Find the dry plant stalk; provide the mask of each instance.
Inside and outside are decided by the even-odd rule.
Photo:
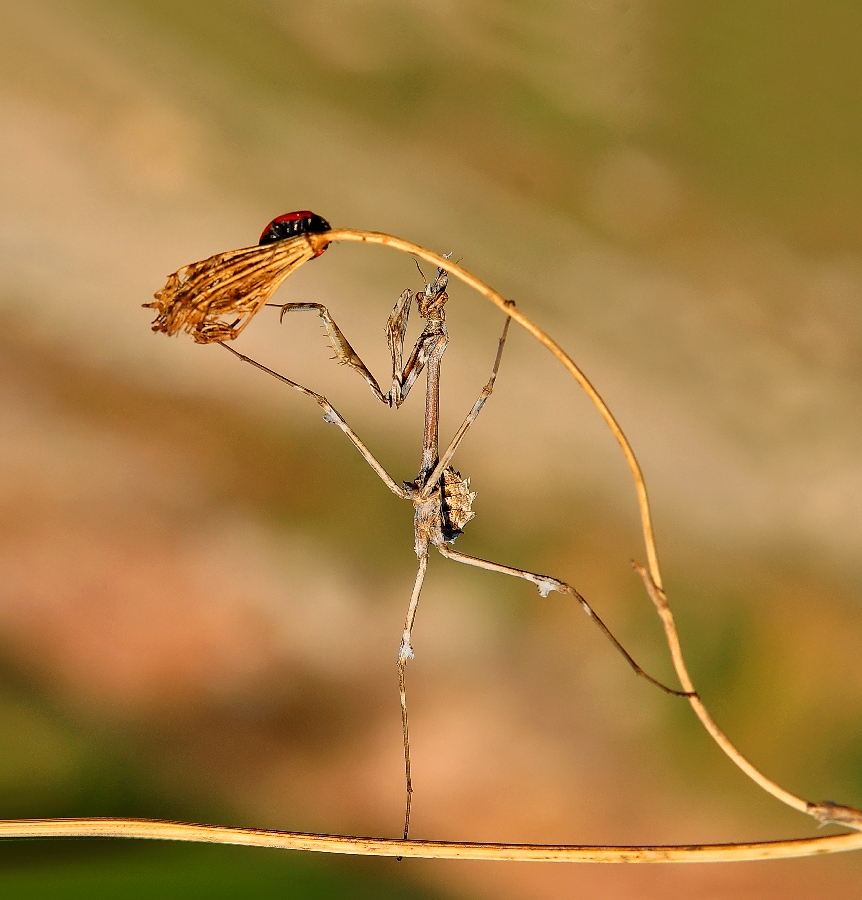
[[[685,664],[674,619],[663,590],[645,481],[631,445],[606,404],[578,366],[550,336],[495,290],[447,258],[404,239],[383,233],[327,227],[313,230],[296,230],[298,213],[276,219],[269,228],[286,221],[294,236],[256,247],[220,254],[180,269],[156,295],[154,331],[191,333],[198,343],[221,342],[235,338],[290,273],[337,241],[372,243],[390,247],[438,266],[438,277],[415,297],[426,326],[404,368],[401,363],[410,298],[405,291],[391,314],[387,330],[393,365],[393,386],[385,395],[323,306],[309,303],[282,304],[281,311],[315,310],[321,317],[339,361],[357,370],[382,402],[398,407],[423,368],[427,366],[426,421],[421,472],[413,484],[397,485],[325,398],[223,345],[227,350],[314,399],[325,411],[325,420],[340,427],[394,494],[414,502],[418,570],[399,657],[407,789],[404,840],[315,835],[134,819],[23,820],[0,822],[0,837],[113,836],[239,844],[355,854],[476,859],[612,862],[701,862],[788,858],[862,849],[862,811],[828,801],[811,802],[794,795],[764,775],[740,753],[715,722],[697,693]],[[429,543],[450,559],[532,581],[544,595],[552,589],[574,596],[636,671],[666,691],[685,697],[710,736],[734,764],[774,798],[823,824],[839,824],[855,831],[839,835],[789,841],[675,846],[573,846],[420,841],[407,840],[411,796],[404,667],[411,654],[410,631],[425,573]],[[472,516],[469,484],[447,464],[493,388],[510,318],[516,322],[547,348],[581,385],[618,441],[629,466],[636,490],[648,565],[633,563],[661,620],[682,691],[665,687],[642,671],[574,588],[558,580],[459,554],[446,546]],[[443,310],[447,275],[454,276],[499,307],[508,316],[490,380],[443,455],[437,453],[439,365],[447,340]]]
[[[262,847],[365,856],[502,861],[585,862],[594,863],[683,863],[728,862],[807,857],[862,849],[862,833],[856,832],[822,837],[771,842],[694,845],[618,846],[586,845],[545,845],[411,840],[325,835],[142,819],[80,818],[0,821],[0,838],[23,837],[103,837],[147,839]]]

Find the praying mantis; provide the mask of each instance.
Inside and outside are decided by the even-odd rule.
[[[342,431],[390,491],[414,506],[414,547],[418,565],[397,656],[405,773],[404,840],[408,839],[413,794],[405,668],[414,655],[412,634],[431,547],[452,561],[531,582],[544,598],[555,591],[573,598],[638,675],[672,696],[690,697],[693,693],[669,687],[643,671],[582,595],[573,586],[557,578],[462,553],[451,547],[473,516],[471,484],[450,463],[494,390],[511,320],[506,316],[490,377],[443,452],[439,447],[439,423],[441,364],[449,342],[446,320],[448,274],[442,267],[419,291],[403,290],[384,327],[392,365],[390,389],[386,392],[353,348],[324,304],[309,302],[269,303],[273,292],[296,267],[324,253],[329,223],[311,211],[298,211],[275,218],[262,233],[259,246],[220,254],[178,270],[148,306],[159,311],[152,330],[173,334],[185,330],[201,343],[217,343],[236,357],[315,401],[324,412],[323,419]],[[359,373],[378,401],[397,411],[425,372],[425,411],[420,467],[413,481],[399,483],[388,473],[326,397],[228,346],[263,306],[278,308],[281,324],[289,312],[316,312],[322,321],[337,362]],[[404,351],[409,316],[413,307],[425,324],[404,362]]]

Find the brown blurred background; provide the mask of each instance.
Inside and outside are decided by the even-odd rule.
[[[453,255],[536,318],[584,367],[626,427],[649,481],[667,583],[697,686],[728,735],[770,776],[806,798],[862,805],[862,463],[862,9],[857,4],[384,0],[180,0],[0,0],[0,816],[147,815],[314,831],[398,835],[403,785],[395,659],[414,570],[410,505],[398,504],[313,404],[213,348],[151,334],[144,304],[180,264],[251,243],[275,214],[309,207],[335,224],[393,232]],[[415,788],[413,837],[623,844],[767,839],[815,833],[810,822],[763,795],[718,754],[685,706],[636,679],[580,612],[561,597],[433,557],[419,613],[409,680]],[[456,460],[479,496],[459,549],[571,580],[642,663],[661,678],[673,677],[658,625],[628,563],[643,556],[632,489],[620,453],[574,384],[534,341],[513,331],[494,395]],[[6,896],[319,897],[783,897],[860,896],[860,859],[851,857],[731,866],[631,868],[314,860],[249,851],[65,842],[0,846],[0,884]],[[413,396],[397,415],[376,403],[358,378],[333,364],[316,317],[260,315],[236,346],[329,397],[398,480],[416,476],[421,437],[422,398]],[[324,302],[377,376],[386,378],[385,318],[402,289],[422,283],[409,257],[341,244],[288,281],[278,298]],[[451,434],[489,374],[502,316],[474,295],[452,288],[441,429]]]

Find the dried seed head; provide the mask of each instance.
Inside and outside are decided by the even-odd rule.
[[[158,311],[152,326],[153,330],[171,335],[181,332],[190,333],[200,344],[234,339],[249,322],[251,318],[269,299],[285,278],[301,265],[319,254],[326,240],[318,234],[303,234],[298,237],[258,246],[225,252],[185,266],[168,277],[166,285],[155,294],[156,302],[143,305]]]

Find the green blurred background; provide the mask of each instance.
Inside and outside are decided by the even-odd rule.
[[[672,2],[329,0],[308,4],[256,0],[0,0],[0,817],[140,815],[313,831],[398,835],[403,787],[395,656],[414,571],[410,507],[396,501],[312,404],[212,348],[152,335],[144,304],[180,264],[251,243],[275,214],[310,207],[334,224],[394,232],[454,256],[529,312],[584,366],[630,434],[651,486],[664,571],[696,683],[724,729],[764,772],[803,797],[862,805],[862,516],[862,52],[862,6],[849,2]],[[684,706],[636,679],[575,608],[520,584],[433,558],[419,614],[409,679],[415,787],[413,836],[447,839],[616,843],[744,840],[813,834],[811,823],[763,795],[721,757]],[[512,333],[495,393],[456,459],[479,496],[460,550],[559,576],[577,585],[647,669],[672,677],[657,622],[628,564],[643,555],[632,491],[618,450],[563,370],[522,332]],[[8,897],[806,897],[859,890],[859,859],[848,857],[741,866],[621,868],[340,860],[246,850],[64,841],[0,846],[0,891]],[[375,403],[360,379],[332,364],[316,318],[295,316],[282,327],[262,313],[237,346],[329,396],[398,480],[416,475],[423,403],[412,397],[397,415]],[[341,244],[288,281],[279,298],[324,301],[370,367],[386,378],[385,319],[399,293],[421,281],[409,257]],[[450,434],[488,377],[502,317],[457,286],[452,289],[441,429]]]

